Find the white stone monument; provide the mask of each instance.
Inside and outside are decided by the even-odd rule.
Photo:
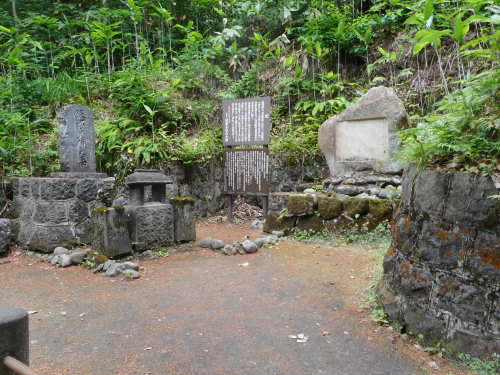
[[[320,128],[318,139],[319,147],[325,156],[332,176],[343,175],[352,171],[370,170],[382,173],[398,173],[403,167],[394,158],[394,154],[398,147],[399,143],[395,133],[408,125],[409,119],[402,102],[396,95],[393,89],[384,87],[376,87],[371,89],[357,102],[340,114],[324,122]]]

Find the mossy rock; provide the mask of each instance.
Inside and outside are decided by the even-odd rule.
[[[352,218],[357,218],[364,215],[368,213],[369,209],[369,204],[366,199],[354,198],[350,198],[343,201],[344,210],[347,215]]]
[[[90,251],[87,256],[87,258],[92,259],[97,265],[102,264],[109,260],[110,259],[106,256],[96,251]]]
[[[316,215],[315,215],[310,216],[297,218],[297,228],[304,231],[315,232],[320,232],[324,229],[324,225],[323,221],[320,217]]]
[[[338,199],[334,197],[320,196],[318,199],[318,211],[321,218],[325,220],[332,219],[339,216],[342,212],[343,207],[342,202]]]
[[[194,204],[196,200],[194,198],[186,196],[178,196],[170,198],[170,203],[173,205],[177,205]]]
[[[314,210],[314,197],[310,195],[302,194],[298,194],[296,195],[290,195],[288,199],[287,205],[287,209],[288,215],[295,216],[309,215],[313,214]]]
[[[372,216],[381,220],[387,219],[391,219],[393,209],[391,200],[385,199],[369,199],[369,212]]]
[[[273,216],[269,215],[266,219],[263,225],[263,231],[269,233],[275,230],[279,230],[283,231],[287,233],[295,226],[296,218],[290,217],[278,218],[277,216]]]

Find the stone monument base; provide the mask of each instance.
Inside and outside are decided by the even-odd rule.
[[[13,233],[20,247],[43,252],[52,252],[56,246],[70,246],[90,243],[91,227],[91,210],[97,206],[98,190],[105,191],[110,189],[110,179],[92,178],[30,178],[16,178],[13,184],[14,192],[15,218],[12,222]]]
[[[106,178],[108,177],[106,173],[92,172],[54,172],[50,174],[50,177],[55,178]]]

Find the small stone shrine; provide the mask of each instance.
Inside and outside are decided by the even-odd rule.
[[[129,187],[130,193],[130,199],[129,204],[126,208],[127,212],[130,216],[129,226],[130,238],[136,249],[140,251],[152,248],[156,248],[170,245],[174,243],[174,225],[172,205],[166,201],[166,185],[173,181],[158,170],[150,169],[138,169],[125,179],[125,184]],[[145,199],[146,195],[146,188],[151,187],[151,199],[148,203]]]
[[[12,230],[20,247],[51,253],[56,246],[70,247],[74,245],[89,243],[91,231],[91,210],[95,207],[99,192],[110,188],[113,184],[114,179],[107,179],[105,174],[96,172],[95,153],[95,133],[90,110],[82,106],[70,105],[62,108],[58,115],[60,134],[60,159],[62,172],[52,174],[51,178],[38,178],[32,177],[15,179],[13,186],[16,219],[12,220]]]

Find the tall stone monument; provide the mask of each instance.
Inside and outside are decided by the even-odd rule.
[[[408,124],[409,119],[403,104],[392,89],[380,86],[370,89],[360,100],[338,115],[325,121],[320,128],[318,138],[319,147],[325,156],[332,176],[338,176],[354,171],[370,170],[381,173],[396,173],[402,171],[402,166],[393,158],[399,144],[396,133]]]
[[[92,228],[91,221],[91,210],[98,205],[98,192],[110,191],[114,180],[106,178],[106,174],[96,172],[95,144],[95,133],[93,125],[92,113],[87,107],[76,105],[64,106],[58,115],[60,126],[60,162],[62,172],[53,173],[50,178],[39,178],[29,177],[16,179],[14,183],[14,200],[17,217],[12,221],[14,234],[20,247],[38,251],[51,252],[57,246],[72,246],[78,244],[86,244],[90,242]]]
[[[95,131],[93,123],[93,116],[91,110],[85,106],[77,105],[69,105],[63,107],[58,114],[59,130],[60,135],[59,142],[59,149],[61,172],[52,174],[53,177],[106,177],[106,175],[101,173],[96,173],[95,140]]]

